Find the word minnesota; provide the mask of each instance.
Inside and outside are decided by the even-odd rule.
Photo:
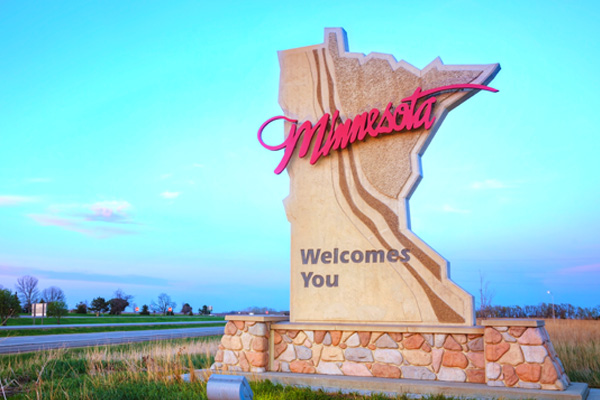
[[[338,248],[334,248],[333,251],[321,251],[321,249],[301,249],[302,264],[315,264],[319,263],[326,264],[335,264],[362,263],[407,262],[410,260],[409,249],[403,249],[399,251],[395,249],[391,249],[386,252],[385,250],[369,250],[363,251],[359,250],[355,250],[351,252],[346,250],[340,252]]]

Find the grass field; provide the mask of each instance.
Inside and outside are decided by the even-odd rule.
[[[218,345],[219,337],[197,339],[187,339],[81,349],[73,349],[0,356],[0,378],[5,391],[15,399],[200,399],[206,399],[205,385],[199,379],[189,383],[181,382],[177,377],[192,370],[206,368],[211,364]],[[547,329],[571,380],[588,383],[592,387],[600,387],[600,321],[567,321],[547,321]],[[384,397],[341,394],[330,394],[274,385],[267,382],[252,384],[256,400],[310,399],[318,400],[341,399],[383,399]],[[451,397],[433,396],[428,400],[451,400]],[[410,397],[401,396],[396,399],[406,400]]]
[[[133,315],[113,316],[105,315],[97,317],[92,315],[80,316],[69,315],[60,319],[61,324],[103,324],[138,323],[161,322],[204,321],[215,321],[224,320],[224,317],[208,316],[161,316],[147,316]],[[32,326],[34,321],[30,318],[12,318],[7,321],[6,326]],[[50,325],[57,324],[56,318],[44,318],[43,325]],[[41,326],[41,318],[37,318],[35,322],[35,326]]]
[[[570,379],[576,382],[585,382],[591,387],[600,388],[600,321],[574,320],[546,320],[546,329]]]
[[[88,327],[67,327],[44,329],[26,329],[0,330],[0,341],[2,337],[29,336],[36,336],[45,335],[64,334],[87,333],[109,332],[120,331],[160,330],[182,328],[208,327],[223,326],[225,322],[216,321],[213,323],[176,325],[153,325],[131,326]]]

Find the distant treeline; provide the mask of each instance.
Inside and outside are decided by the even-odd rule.
[[[538,305],[516,306],[488,306],[484,308],[480,308],[476,313],[478,318],[543,318],[550,319],[554,317],[558,319],[569,319],[596,320],[600,320],[600,305],[591,308],[587,307],[576,307],[570,304],[554,304],[542,303]]]

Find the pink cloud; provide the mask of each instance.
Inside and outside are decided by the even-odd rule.
[[[42,226],[56,226],[66,230],[77,232],[95,238],[106,238],[118,235],[122,235],[135,234],[136,232],[129,230],[111,227],[99,226],[93,226],[85,225],[78,221],[50,215],[30,214],[29,217]]]
[[[33,197],[26,196],[4,195],[0,195],[0,206],[16,206],[20,205],[24,203],[33,202],[37,200]]]
[[[591,264],[565,268],[558,270],[559,274],[565,275],[576,274],[596,273],[600,273],[600,263],[596,264]]]
[[[89,207],[93,214],[85,216],[87,220],[99,221],[117,223],[131,223],[128,213],[131,208],[131,204],[126,201],[102,201],[90,205]]]

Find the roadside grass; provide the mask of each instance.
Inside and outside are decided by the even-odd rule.
[[[193,378],[193,370],[209,368],[218,347],[220,337],[172,340],[78,349],[68,349],[13,355],[0,356],[0,380],[5,391],[16,399],[206,399],[206,388],[202,380]],[[600,387],[600,321],[558,321],[545,321],[549,334],[571,380],[588,383],[592,387]],[[307,399],[311,400],[350,399],[387,399],[382,395],[365,396],[357,394],[328,393],[301,388],[277,385],[267,382],[252,382],[251,386],[257,400]],[[438,395],[422,397],[428,400],[452,400],[456,398]],[[183,382],[179,377],[183,374],[191,374],[193,382]],[[402,395],[394,398],[404,400],[415,397]]]
[[[102,315],[98,317],[89,314],[86,316],[77,316],[71,315],[60,318],[61,324],[101,324],[109,323],[113,324],[128,323],[141,323],[162,322],[217,321],[222,321],[225,317],[215,316],[138,316],[126,315],[122,316],[112,316]],[[30,326],[34,324],[31,318],[12,318],[7,321],[6,326],[22,326],[26,325]],[[43,319],[44,325],[52,325],[57,324],[56,318],[52,317],[47,317]],[[41,318],[36,318],[35,326],[41,326]]]
[[[600,388],[600,321],[588,320],[546,320],[546,327],[552,342],[559,357],[563,364],[569,378],[574,382],[585,382],[591,387],[596,388]]]
[[[43,329],[24,329],[0,330],[0,338],[4,337],[27,336],[36,336],[60,334],[93,333],[105,332],[126,331],[159,330],[180,328],[179,329],[187,328],[224,326],[225,322],[216,321],[213,323],[176,325],[153,325],[131,326],[88,327],[67,327]]]
[[[194,375],[194,369],[209,369],[221,337],[210,338],[190,339],[77,349],[67,349],[12,355],[0,356],[0,377],[5,393],[13,399],[97,399],[102,400],[127,399],[135,400],[140,399],[206,399],[206,384]],[[350,399],[389,399],[381,395],[367,396],[356,394],[329,393],[302,388],[278,385],[267,381],[250,383],[256,400],[306,399],[311,400]],[[456,398],[441,396],[425,396],[425,400],[453,400]],[[192,373],[191,382],[185,382],[178,378],[185,373]],[[412,397],[404,395],[394,399],[407,400]]]

